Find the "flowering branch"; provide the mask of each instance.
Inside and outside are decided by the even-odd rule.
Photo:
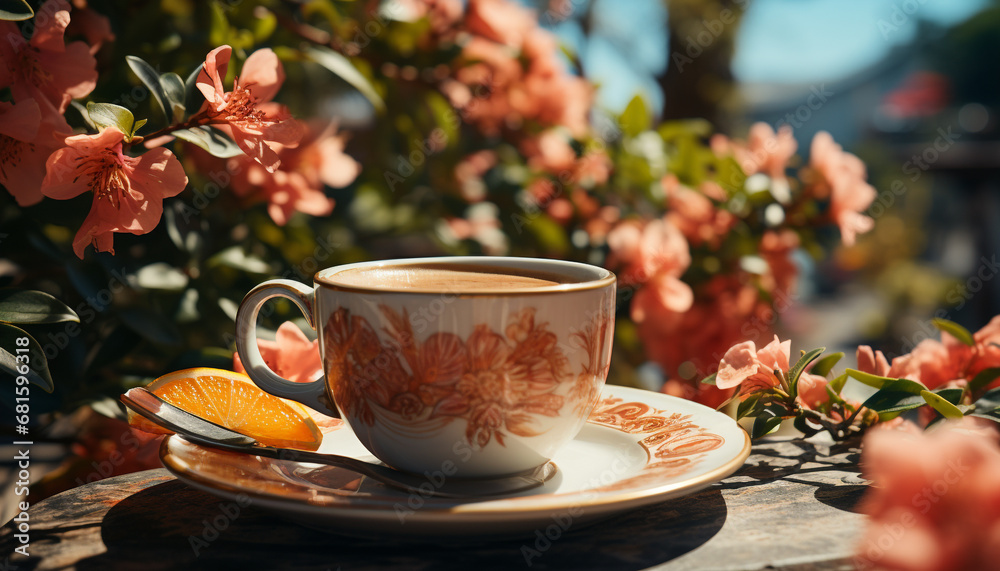
[[[825,347],[804,352],[794,366],[789,366],[789,341],[782,342],[777,338],[758,351],[751,340],[735,345],[725,354],[716,373],[701,382],[734,392],[721,408],[738,399],[737,418],[755,418],[750,436],[758,438],[772,432],[783,420],[792,419],[795,427],[807,437],[826,430],[836,441],[855,437],[877,423],[897,419],[905,412],[918,409],[925,425],[941,420],[972,416],[1000,422],[1000,356],[995,339],[1000,338],[1000,316],[988,325],[974,335],[955,323],[940,319],[933,322],[941,329],[944,342],[923,342],[912,354],[899,357],[890,365],[883,355],[864,345],[857,350],[857,367],[831,379],[827,378],[843,353],[823,356]],[[927,366],[922,354],[949,347],[953,362],[936,363],[954,369],[946,383],[922,367],[913,367],[915,359]],[[849,379],[876,390],[861,402],[849,400],[841,394]]]

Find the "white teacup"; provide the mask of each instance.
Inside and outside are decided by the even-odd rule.
[[[313,287],[287,280],[272,280],[255,287],[243,300],[236,319],[237,350],[250,378],[263,390],[343,418],[372,454],[396,469],[471,477],[501,476],[529,470],[548,461],[557,449],[577,435],[598,399],[608,371],[613,337],[616,281],[613,273],[595,266],[558,260],[499,257],[443,257],[356,263],[322,270],[315,275]],[[284,296],[296,303],[319,333],[325,378],[309,383],[290,382],[271,371],[258,353],[255,328],[258,312],[268,298]]]

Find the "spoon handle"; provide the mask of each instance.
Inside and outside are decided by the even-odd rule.
[[[254,439],[196,416],[169,403],[141,386],[125,392],[120,398],[126,406],[151,421],[197,444],[219,449],[289,461],[329,465],[344,468],[401,490],[426,496],[462,498],[508,494],[537,487],[552,477],[556,470],[554,465],[550,462],[530,472],[501,478],[479,479],[451,479],[441,483],[422,476],[344,456],[268,446]]]

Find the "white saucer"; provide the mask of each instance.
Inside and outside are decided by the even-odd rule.
[[[560,472],[543,486],[513,496],[457,501],[396,491],[340,468],[269,459],[201,447],[174,436],[165,439],[160,454],[164,466],[186,483],[213,494],[268,509],[288,519],[338,533],[421,538],[427,537],[531,534],[555,525],[563,530],[646,505],[696,492],[738,470],[750,453],[750,438],[731,418],[699,404],[663,394],[610,385],[603,388],[602,399],[580,434],[552,458]],[[346,426],[325,435],[320,450],[377,462]]]

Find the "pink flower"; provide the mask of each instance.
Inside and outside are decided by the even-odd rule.
[[[568,171],[573,167],[576,160],[576,153],[571,146],[566,136],[554,129],[549,129],[536,136],[528,137],[522,140],[520,146],[522,153],[528,160],[528,165],[532,168],[555,174]]]
[[[458,240],[475,240],[487,255],[501,255],[507,252],[509,246],[507,237],[502,230],[500,221],[497,217],[498,209],[493,203],[481,202],[468,207],[464,218],[455,217],[446,219],[445,223],[439,232],[444,235],[445,240],[451,242]]]
[[[297,325],[291,322],[284,322],[279,327],[274,341],[258,339],[258,345],[262,358],[271,370],[283,377],[294,382],[312,382],[322,375],[323,368],[320,356],[318,340],[309,340]],[[244,373],[246,372],[238,353],[234,353],[233,371]]]
[[[197,86],[206,99],[206,105],[202,112],[206,123],[228,126],[237,145],[252,159],[271,172],[277,169],[280,159],[273,146],[277,144],[293,148],[304,135],[301,126],[292,119],[284,107],[278,106],[271,112],[261,105],[270,101],[280,88],[285,78],[283,65],[271,49],[262,49],[253,53],[245,62],[240,76],[235,79],[232,92],[226,92],[222,80],[227,72],[232,49],[227,44],[214,49],[207,55],[205,65],[197,79]]]
[[[530,10],[507,0],[469,0],[465,20],[466,26],[471,33],[516,49],[520,49],[526,37],[537,25],[534,13]]]
[[[706,244],[714,249],[719,247],[722,240],[736,223],[736,218],[726,210],[719,209],[705,193],[681,185],[676,176],[670,174],[661,179],[661,185],[665,191],[669,208],[666,218],[679,228],[690,243],[695,246]]]
[[[666,271],[676,276],[682,275],[691,262],[690,251],[684,237],[674,225],[662,219],[647,221],[629,220],[621,222],[608,233],[608,245],[611,251],[609,258],[609,266],[620,268],[619,279],[627,284],[644,283],[661,271]]]
[[[1000,367],[1000,316],[995,316],[990,322],[973,335],[975,345],[970,358],[970,362],[966,368],[966,378],[971,379],[987,368]],[[990,384],[985,388],[989,389],[1000,386],[1000,378]]]
[[[187,178],[181,165],[170,151],[160,148],[150,150],[139,157],[130,157],[123,153],[123,133],[113,126],[95,135],[79,135],[65,138],[65,147],[54,152],[46,162],[46,174],[41,187],[42,195],[64,201],[87,191],[94,193],[92,207],[74,239],[74,252],[81,258],[86,247],[91,244],[99,251],[113,251],[113,232],[146,234],[156,226],[162,214],[162,199],[180,193],[187,185]]]
[[[785,180],[785,171],[789,161],[798,148],[790,126],[784,124],[776,133],[770,125],[762,122],[758,122],[752,126],[748,134],[747,155],[741,163],[745,168],[751,160],[755,166],[749,174],[760,172],[766,174],[774,180]]]
[[[631,305],[631,318],[638,323],[654,320],[669,319],[674,314],[682,313],[690,309],[694,301],[694,295],[689,285],[680,279],[691,263],[690,249],[682,233],[671,222],[661,219],[643,223],[631,220],[619,224],[608,233],[607,241],[611,251],[608,264],[612,267],[619,267],[619,278],[624,287],[638,287]]]
[[[933,389],[965,380],[965,367],[968,362],[971,351],[968,347],[955,340],[945,333],[948,342],[944,343],[930,339],[922,340],[910,353],[895,358],[887,375],[892,378],[905,378],[923,383],[928,388]]]
[[[804,372],[800,375],[797,386],[798,394],[798,399],[802,405],[806,408],[815,410],[829,401],[829,395],[826,390],[828,380],[826,377],[806,372]]]
[[[67,35],[74,36],[83,36],[90,48],[90,55],[97,55],[104,43],[116,40],[108,18],[89,7],[80,8],[79,4],[73,12],[73,17],[66,31]]]
[[[254,201],[267,201],[270,217],[279,225],[285,225],[296,211],[315,216],[326,216],[332,212],[334,202],[324,192],[324,184],[336,188],[342,188],[354,181],[360,171],[360,165],[352,158],[344,153],[345,138],[334,134],[336,128],[331,126],[324,129],[314,129],[298,146],[290,148],[275,144],[274,148],[280,160],[279,167],[271,172],[249,157],[241,156],[230,159],[229,171],[233,172],[232,189],[238,195]]]
[[[946,332],[942,332],[940,341],[929,339],[922,340],[909,354],[900,356],[894,359],[890,370],[886,376],[897,378],[906,378],[918,381],[932,389],[944,386],[954,386],[963,387],[985,369],[1000,367],[1000,348],[995,344],[1000,343],[1000,315],[992,319],[988,324],[973,334],[974,345],[969,347]],[[986,390],[1000,386],[1000,378],[985,386]]]
[[[498,135],[504,130],[518,134],[523,132],[522,122],[531,121],[543,128],[562,126],[577,138],[587,132],[593,92],[588,82],[565,71],[559,58],[558,45],[552,33],[539,28],[532,12],[508,0],[471,0],[465,18],[465,25],[471,37],[464,43],[454,76],[458,83],[444,81],[441,87],[454,105],[463,111],[463,118],[488,135]]]
[[[791,127],[783,125],[776,134],[770,125],[759,122],[751,126],[747,143],[729,139],[722,135],[714,135],[710,143],[712,148],[718,156],[732,155],[747,176],[762,173],[770,177],[775,188],[776,196],[782,196],[788,193],[788,185],[785,173],[789,161],[797,149],[797,143],[794,138]]]
[[[0,102],[0,182],[14,197],[19,205],[28,206],[38,203],[43,197],[39,189],[44,178],[46,160],[52,152],[63,145],[63,140],[70,130],[62,115],[54,113],[43,116],[36,100],[30,98],[14,103]]]
[[[858,567],[901,570],[942,571],[969,569],[992,569],[1000,559],[1000,488],[997,484],[997,476],[1000,472],[1000,450],[994,430],[981,428],[969,419],[961,419],[923,433],[897,430],[873,430],[866,435],[861,452],[864,475],[874,482],[858,509],[869,516],[866,534],[858,546],[855,562]]]
[[[604,151],[589,151],[577,160],[574,167],[572,180],[588,188],[606,183],[613,168],[611,160]]]
[[[721,389],[740,387],[740,392],[745,395],[780,385],[780,379],[775,375],[775,371],[787,372],[789,368],[790,340],[781,342],[775,334],[773,341],[758,351],[753,341],[746,341],[735,345],[727,351],[719,365],[716,380],[716,386]]]
[[[874,227],[874,221],[869,217],[862,214],[871,204],[877,196],[875,189],[866,182],[866,169],[864,163],[853,154],[844,152],[841,146],[835,143],[829,133],[822,131],[816,134],[812,142],[810,163],[824,179],[813,189],[813,193],[821,198],[829,194],[831,218],[840,226],[843,243],[849,246],[855,243],[856,236],[867,232]]]
[[[25,41],[14,22],[0,21],[0,75],[0,88],[10,87],[15,101],[36,99],[44,116],[51,113],[62,114],[72,99],[84,97],[94,89],[97,79],[96,62],[90,52],[90,48],[83,42],[64,43],[64,33],[70,22],[70,5],[64,0],[48,0],[40,8],[33,21],[37,25],[30,41]]]
[[[873,351],[870,346],[863,345],[858,347],[856,354],[857,363],[857,367],[859,371],[879,376],[885,377],[890,374],[890,366],[884,354],[880,351]]]
[[[468,155],[457,164],[454,171],[455,178],[459,186],[462,197],[469,202],[477,202],[486,197],[486,186],[482,179],[483,175],[496,165],[498,160],[495,150],[481,150]]]
[[[421,18],[427,18],[434,33],[441,35],[451,30],[453,26],[461,20],[463,11],[461,0],[401,0],[398,4],[406,13],[406,20],[415,20]]]
[[[798,266],[791,257],[800,244],[799,234],[789,228],[779,230],[768,230],[763,234],[759,247],[759,254],[768,264],[769,273],[761,277],[761,286],[774,297],[786,297],[794,291],[798,275]]]

